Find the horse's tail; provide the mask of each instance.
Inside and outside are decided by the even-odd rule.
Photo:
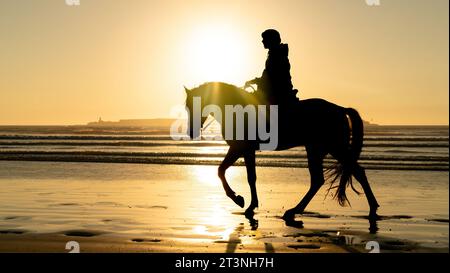
[[[355,109],[351,108],[346,108],[346,114],[349,116],[351,125],[350,126],[351,137],[350,146],[351,156],[354,163],[359,159],[362,150],[364,133],[364,128],[362,119],[358,112]]]
[[[336,198],[341,206],[345,206],[346,203],[350,204],[350,203],[346,195],[346,188],[350,185],[353,190],[358,194],[361,194],[354,187],[352,181],[352,175],[355,169],[362,150],[364,133],[363,122],[358,112],[352,108],[345,108],[345,114],[350,118],[349,131],[349,139],[348,148],[339,160],[338,164],[332,169],[330,174],[331,178],[331,185],[329,189],[337,188],[334,198]],[[334,186],[335,182],[339,179],[339,185]]]

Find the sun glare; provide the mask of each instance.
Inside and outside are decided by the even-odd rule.
[[[245,43],[243,43],[244,39],[240,35],[239,31],[227,26],[208,25],[195,28],[190,34],[184,56],[188,70],[191,74],[191,78],[195,81],[201,82],[210,81],[220,81],[232,83],[241,83],[248,60]]]

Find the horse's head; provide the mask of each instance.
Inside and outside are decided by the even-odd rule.
[[[190,137],[194,139],[199,137],[201,128],[208,116],[203,117],[202,113],[205,106],[211,105],[215,105],[222,109],[224,105],[246,104],[243,100],[248,93],[241,89],[233,85],[220,82],[209,82],[192,89],[185,88],[186,94],[186,107],[188,111],[188,132]]]
[[[207,118],[202,116],[202,108],[203,110],[202,102],[203,98],[202,97],[201,86],[190,90],[184,86],[186,94],[186,106],[188,117],[188,122],[187,131],[191,139],[197,139],[200,135],[200,130]],[[195,119],[199,120],[201,124],[194,124]]]

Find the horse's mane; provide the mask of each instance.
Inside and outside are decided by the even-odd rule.
[[[234,85],[223,82],[206,82],[202,84],[195,88],[193,89],[201,89],[212,88],[215,86],[220,86],[222,87],[217,90],[221,90],[223,92],[229,92],[238,91],[242,91],[247,93],[246,91]]]
[[[241,88],[234,85],[222,82],[205,82],[197,87],[192,89],[192,91],[195,95],[196,92],[208,92],[212,94],[216,92],[220,92],[220,96],[224,99],[236,101],[254,102],[255,98],[253,94]]]

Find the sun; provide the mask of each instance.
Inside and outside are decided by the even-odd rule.
[[[244,71],[248,71],[248,51],[246,46],[245,39],[238,30],[226,25],[209,25],[193,28],[189,35],[185,49],[184,56],[186,63],[186,68],[190,74],[190,78],[195,82],[220,81],[237,84],[243,84],[242,82],[246,76]]]

